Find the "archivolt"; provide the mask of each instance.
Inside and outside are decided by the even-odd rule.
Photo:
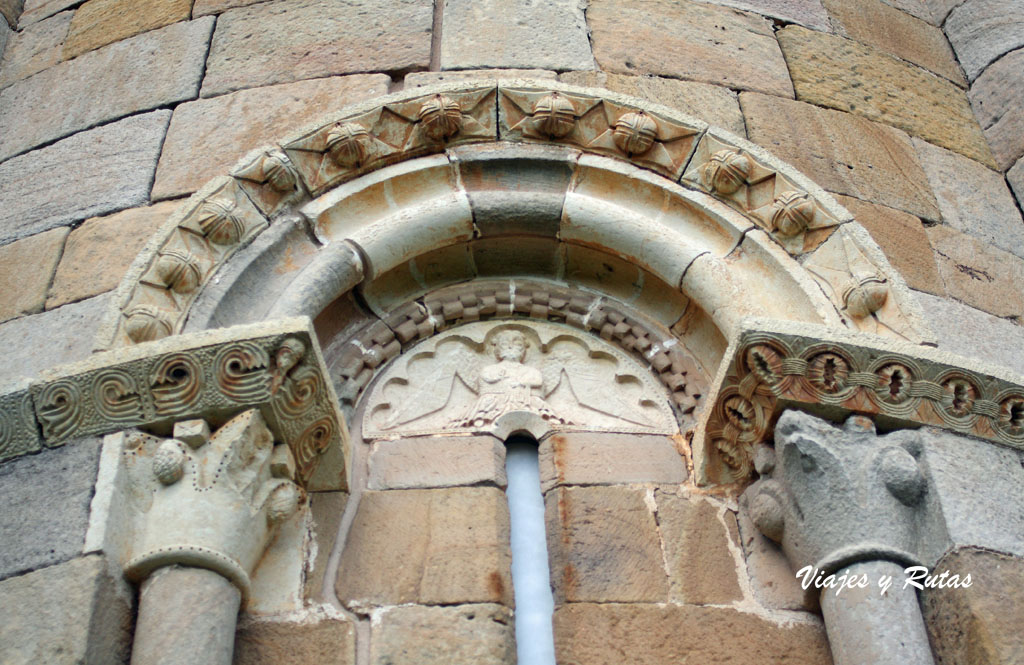
[[[178,209],[140,255],[122,284],[97,346],[109,348],[194,330],[296,314],[319,315],[350,292],[396,334],[401,312],[426,294],[453,284],[484,279],[535,280],[624,302],[661,325],[693,352],[707,375],[713,374],[742,317],[755,316],[863,330],[918,341],[930,337],[904,283],[860,225],[822,189],[754,144],[669,109],[600,90],[564,86],[546,80],[451,84],[401,93],[342,111],[273,146],[251,152],[226,176],[213,180]],[[348,324],[334,319],[337,331]]]

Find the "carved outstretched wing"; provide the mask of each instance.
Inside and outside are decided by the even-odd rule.
[[[617,390],[609,390],[610,383],[619,380],[611,366],[599,368],[589,360],[590,351],[575,344],[559,344],[546,358],[541,367],[544,380],[543,395],[546,399],[559,389],[571,391],[574,398],[581,406],[636,425],[645,426],[653,426],[651,420],[635,404],[631,404],[621,398],[623,393]]]
[[[381,423],[382,429],[390,429],[407,424],[441,410],[448,406],[458,381],[475,394],[478,390],[481,357],[462,340],[456,338],[440,345],[434,351],[415,355],[408,360],[406,377],[397,385],[386,387],[390,410]]]

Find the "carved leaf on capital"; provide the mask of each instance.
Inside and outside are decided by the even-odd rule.
[[[121,525],[129,544],[123,561],[128,578],[140,580],[158,567],[178,564],[205,567],[226,576],[247,595],[250,576],[266,548],[275,526],[289,517],[304,499],[304,492],[294,483],[292,453],[287,446],[274,444],[274,438],[258,410],[248,410],[237,415],[204,440],[192,446],[176,439],[163,439],[136,432],[123,434],[122,463],[126,470],[128,524]]]
[[[483,322],[464,325],[425,341],[385,371],[369,399],[363,436],[378,437],[427,432],[477,432],[502,430],[505,420],[528,416],[544,422],[546,430],[573,430],[671,433],[677,429],[666,395],[647,375],[646,370],[615,349],[561,327],[543,323]]]

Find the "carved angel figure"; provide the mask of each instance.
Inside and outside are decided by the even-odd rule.
[[[458,426],[479,427],[496,422],[501,416],[514,411],[527,411],[537,414],[546,420],[560,424],[567,424],[568,420],[558,417],[544,399],[538,394],[544,383],[541,371],[523,364],[528,344],[524,334],[515,330],[504,330],[499,332],[494,341],[494,355],[498,362],[485,367],[480,371],[477,388],[479,396],[472,408]]]
[[[540,417],[553,426],[602,427],[653,427],[657,416],[652,419],[652,403],[643,396],[645,390],[636,376],[619,372],[619,360],[610,355],[591,350],[585,342],[572,335],[558,335],[543,345],[533,332],[517,325],[492,329],[482,344],[460,334],[454,334],[438,343],[434,349],[411,357],[405,370],[385,381],[372,409],[378,428],[385,431],[416,429],[480,430],[489,428],[508,413],[528,412]]]

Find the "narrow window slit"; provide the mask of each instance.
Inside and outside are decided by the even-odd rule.
[[[510,515],[510,535],[512,559],[512,575],[515,603],[515,628],[518,665],[555,665],[552,619],[554,605],[550,582],[544,513],[544,503],[540,485],[537,442],[525,437],[513,437],[506,444],[507,499]]]

